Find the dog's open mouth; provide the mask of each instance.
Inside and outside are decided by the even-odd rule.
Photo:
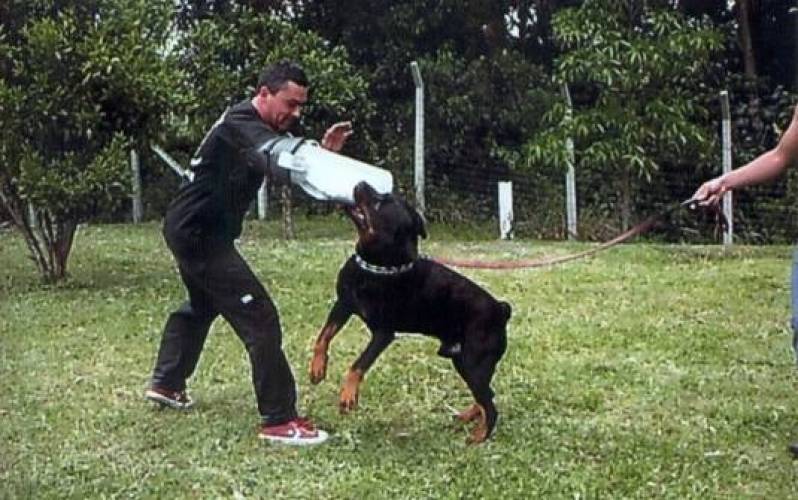
[[[366,215],[363,209],[358,205],[348,205],[344,207],[346,213],[353,222],[359,231],[360,230],[365,231],[368,227],[368,223]]]
[[[354,203],[343,207],[345,211],[356,227],[361,237],[372,234],[373,232],[372,220],[373,212],[370,213],[371,207],[371,203],[377,199],[377,193],[367,182],[359,182],[353,189],[353,197]]]

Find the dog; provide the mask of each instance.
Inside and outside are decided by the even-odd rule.
[[[456,370],[466,383],[475,400],[471,406],[455,417],[463,422],[477,422],[468,439],[468,443],[481,443],[491,436],[497,421],[498,413],[493,401],[494,393],[490,386],[495,369],[506,350],[506,327],[512,311],[508,302],[499,301],[482,288],[465,277],[432,260],[418,257],[418,240],[427,236],[424,220],[417,211],[402,198],[389,194],[379,194],[367,183],[361,182],[353,188],[354,205],[344,207],[345,211],[356,227],[358,235],[355,254],[347,260],[339,272],[336,285],[337,298],[315,342],[310,368],[310,382],[316,385],[326,377],[329,344],[354,313],[368,326],[372,336],[365,349],[349,368],[340,393],[339,408],[342,413],[347,413],[357,408],[360,383],[376,359],[393,341],[397,332],[418,333],[440,339],[438,355],[451,359]]]

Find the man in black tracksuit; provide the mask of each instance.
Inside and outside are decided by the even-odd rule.
[[[277,310],[267,292],[234,246],[234,241],[241,233],[243,219],[265,177],[283,181],[288,176],[261,150],[264,144],[280,138],[298,118],[307,99],[308,81],[302,69],[294,63],[284,61],[266,68],[262,74],[254,97],[229,108],[206,135],[191,162],[191,180],[183,185],[167,210],[164,227],[165,239],[177,262],[180,275],[188,292],[188,300],[168,317],[163,334],[150,388],[146,392],[146,398],[174,408],[189,408],[192,402],[185,392],[186,382],[195,369],[211,323],[219,315],[228,321],[245,345],[250,359],[258,408],[263,422],[259,438],[291,444],[316,444],[324,441],[328,435],[297,414],[295,380],[281,345],[282,334]],[[322,141],[322,147],[338,152],[351,133],[351,123],[345,122],[329,127]]]

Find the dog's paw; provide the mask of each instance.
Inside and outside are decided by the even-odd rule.
[[[315,385],[321,382],[326,376],[327,360],[327,356],[322,354],[314,354],[310,364],[310,368],[309,372],[310,382]]]
[[[359,386],[362,380],[363,376],[362,372],[355,370],[350,370],[347,374],[341,390],[339,401],[339,409],[341,413],[347,413],[357,408],[359,393]]]
[[[482,410],[478,404],[474,403],[471,407],[455,415],[454,414],[454,419],[461,423],[468,423],[478,419],[482,417]]]
[[[352,393],[348,392],[345,386],[341,393],[339,401],[339,409],[340,413],[345,414],[350,412],[356,409],[358,405],[358,393],[356,392]]]
[[[478,444],[487,440],[491,433],[491,429],[488,424],[484,408],[476,402],[471,407],[457,415],[456,418],[463,423],[476,422],[476,426],[473,428],[466,441],[467,444]]]
[[[487,426],[483,425],[479,425],[473,429],[466,441],[466,443],[470,445],[484,443],[487,439],[489,434]]]

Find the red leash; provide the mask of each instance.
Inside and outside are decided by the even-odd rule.
[[[694,199],[689,200],[675,204],[658,214],[652,216],[619,235],[588,250],[572,254],[556,257],[546,257],[530,260],[495,261],[487,262],[479,260],[431,257],[432,260],[441,264],[455,267],[466,268],[504,270],[509,269],[534,268],[558,264],[590,256],[599,252],[610,248],[635,236],[646,232],[656,225],[657,221],[677,209],[685,207],[692,209],[698,208],[698,204]],[[719,209],[716,213],[722,227],[727,227],[727,221]]]

